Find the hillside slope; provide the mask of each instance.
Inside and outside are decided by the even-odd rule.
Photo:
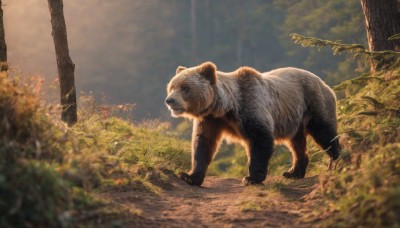
[[[224,226],[228,225],[269,226],[284,226],[295,225],[299,227],[320,226],[336,227],[360,226],[395,227],[400,225],[400,88],[400,69],[396,68],[371,75],[365,75],[346,82],[337,88],[342,94],[338,103],[339,129],[343,152],[333,171],[327,171],[328,159],[321,150],[312,143],[308,145],[312,161],[307,177],[301,180],[286,180],[276,174],[287,165],[287,159],[281,159],[284,153],[276,153],[269,176],[263,185],[246,187],[240,186],[239,179],[232,178],[226,179],[208,176],[203,187],[189,186],[177,178],[176,173],[190,168],[190,142],[181,139],[168,124],[155,121],[144,124],[133,124],[112,115],[130,109],[126,107],[100,107],[93,104],[91,99],[81,99],[80,123],[70,129],[57,120],[58,107],[45,107],[35,93],[37,86],[31,82],[25,84],[16,79],[11,79],[2,74],[0,78],[0,194],[5,197],[0,198],[0,227],[57,226],[162,226]]]

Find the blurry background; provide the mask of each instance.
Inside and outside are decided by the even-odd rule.
[[[355,62],[343,56],[332,56],[331,50],[321,50],[322,54],[313,49],[306,49],[292,43],[289,34],[295,32],[305,35],[335,40],[340,39],[347,43],[366,43],[362,10],[359,1],[338,0],[334,1],[316,0],[246,0],[221,0],[217,1],[205,0],[93,0],[89,1],[73,0],[64,0],[64,7],[71,57],[76,66],[75,76],[78,91],[92,91],[96,98],[110,104],[135,103],[134,118],[137,121],[150,118],[168,119],[169,114],[163,104],[166,84],[173,75],[178,65],[192,66],[208,60],[215,62],[220,71],[232,71],[243,65],[251,66],[260,71],[267,71],[273,68],[285,66],[294,66],[304,68],[315,73],[332,85],[352,76]],[[47,85],[57,78],[54,47],[51,35],[50,19],[47,0],[3,0],[6,40],[8,47],[9,63],[22,71],[23,75],[42,75]]]

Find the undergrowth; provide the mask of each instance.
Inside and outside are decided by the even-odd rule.
[[[142,187],[156,192],[159,191],[157,186],[162,185],[167,179],[165,175],[189,168],[189,154],[190,146],[188,142],[179,140],[175,135],[169,133],[169,125],[160,123],[155,129],[144,125],[134,125],[115,117],[104,119],[99,116],[93,116],[79,123],[72,128],[68,134],[73,139],[70,146],[72,153],[66,156],[68,159],[68,164],[63,172],[64,176],[86,189],[90,189],[95,188],[104,189],[116,187],[123,185],[126,187],[130,185],[143,185]]]
[[[335,227],[369,226],[378,227],[394,227],[400,225],[400,115],[400,68],[392,68],[391,70],[381,71],[374,74],[368,74],[344,83],[336,88],[343,90],[347,96],[338,102],[338,111],[340,127],[339,132],[343,149],[342,154],[337,166],[335,175],[324,175],[320,176],[322,194],[327,201],[324,205],[325,209],[321,209],[319,215],[327,217],[325,225]]]
[[[0,76],[0,118],[1,122],[0,133],[0,227],[37,225],[50,226],[58,226],[66,223],[62,213],[72,207],[74,202],[67,182],[62,179],[55,170],[57,165],[63,162],[63,153],[57,141],[58,131],[51,125],[47,116],[39,113],[39,102],[36,95],[31,92],[32,88],[19,82],[18,79],[10,80],[3,71]]]
[[[319,175],[320,181],[319,191],[316,191],[320,204],[311,216],[311,220],[322,221],[322,226],[331,227],[400,227],[400,81],[399,52],[390,51],[370,52],[361,45],[351,44],[344,44],[340,41],[334,41],[324,40],[292,34],[294,41],[304,46],[310,46],[320,48],[330,46],[335,54],[349,52],[358,57],[372,58],[382,68],[374,73],[363,73],[358,77],[345,81],[334,88],[339,96],[337,106],[339,129],[339,137],[342,148],[341,155],[331,171],[327,171],[329,160],[324,151],[320,148],[309,137],[307,147],[310,158],[307,176]],[[211,173],[220,175],[240,177],[248,171],[239,167],[245,167],[246,161],[245,152],[235,147],[227,148],[223,147],[222,154],[217,155],[217,159],[211,167]],[[269,175],[278,175],[290,167],[290,153],[284,147],[277,147],[269,165]],[[390,64],[382,60],[392,60]]]
[[[135,124],[112,115],[116,108],[118,112],[131,109],[130,105],[112,106],[97,106],[91,97],[81,96],[79,123],[70,128],[58,121],[58,107],[46,106],[38,98],[38,85],[0,74],[0,196],[0,227],[63,227],[84,224],[92,225],[92,219],[117,222],[121,227],[124,217],[137,218],[138,212],[127,210],[98,197],[105,192],[119,192],[135,190],[138,194],[142,191],[158,194],[169,186],[169,178],[180,171],[190,169],[190,141],[184,139],[168,124],[157,121]],[[311,161],[307,175],[320,174],[319,206],[310,219],[324,220],[322,226],[333,227],[393,227],[400,226],[400,67],[394,66],[373,74],[367,73],[343,83],[335,88],[341,94],[337,105],[340,141],[342,146],[342,153],[332,172],[326,172],[328,161],[326,154],[309,139],[308,148]],[[216,175],[241,177],[247,174],[247,160],[244,150],[236,146],[224,145],[209,169],[209,174]],[[270,163],[269,175],[278,175],[290,167],[290,153],[282,147],[278,147]],[[243,211],[262,210],[251,202],[242,204]],[[280,182],[271,186],[271,192],[284,192],[285,185]],[[188,129],[184,125],[178,128]]]
[[[98,198],[98,193],[109,191],[124,191],[128,190],[149,191],[158,194],[168,183],[168,179],[180,170],[189,168],[190,162],[189,156],[190,145],[188,141],[180,140],[171,130],[169,124],[156,121],[139,124],[133,124],[118,118],[109,116],[110,112],[99,112],[96,106],[87,105],[87,99],[81,103],[80,122],[70,129],[58,120],[58,108],[51,106],[46,107],[38,97],[37,86],[31,82],[25,83],[17,77],[10,77],[3,73],[0,77],[0,196],[0,227],[63,227],[81,223],[90,224],[90,218],[108,217],[112,214],[120,216],[135,217],[135,213],[128,213],[122,209],[111,205],[104,199]]]
[[[350,44],[344,44],[340,41],[334,41],[324,40],[292,34],[292,39],[303,46],[308,46],[320,48],[327,46],[331,47],[334,54],[345,52],[353,54],[355,58],[362,57],[372,61],[377,67],[377,71],[365,73],[358,77],[344,82],[333,88],[343,95],[337,105],[340,141],[342,146],[342,152],[334,171],[331,175],[320,175],[322,203],[315,212],[315,219],[323,219],[323,226],[332,227],[400,227],[400,221],[400,81],[399,52],[393,51],[383,51],[375,52],[365,49],[362,45]]]

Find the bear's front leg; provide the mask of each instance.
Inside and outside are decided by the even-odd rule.
[[[259,184],[263,182],[266,178],[269,160],[272,155],[273,151],[273,137],[269,127],[256,121],[249,120],[249,121],[243,123],[243,132],[247,139],[248,143],[247,147],[248,151],[249,159],[249,176],[243,177],[242,184],[246,185]]]
[[[220,124],[211,118],[207,118],[203,120],[196,120],[194,121],[192,137],[192,170],[188,173],[181,173],[179,177],[189,184],[199,186],[203,183],[208,167],[214,156],[216,150],[220,141],[221,135],[221,131]]]

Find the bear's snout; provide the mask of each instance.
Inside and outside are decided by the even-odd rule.
[[[165,102],[167,105],[171,105],[175,103],[175,99],[171,98],[172,97],[167,97],[165,101]]]
[[[171,112],[173,117],[177,117],[186,111],[186,104],[180,95],[181,94],[173,93],[168,96],[167,97],[164,102],[165,102],[166,105]]]

